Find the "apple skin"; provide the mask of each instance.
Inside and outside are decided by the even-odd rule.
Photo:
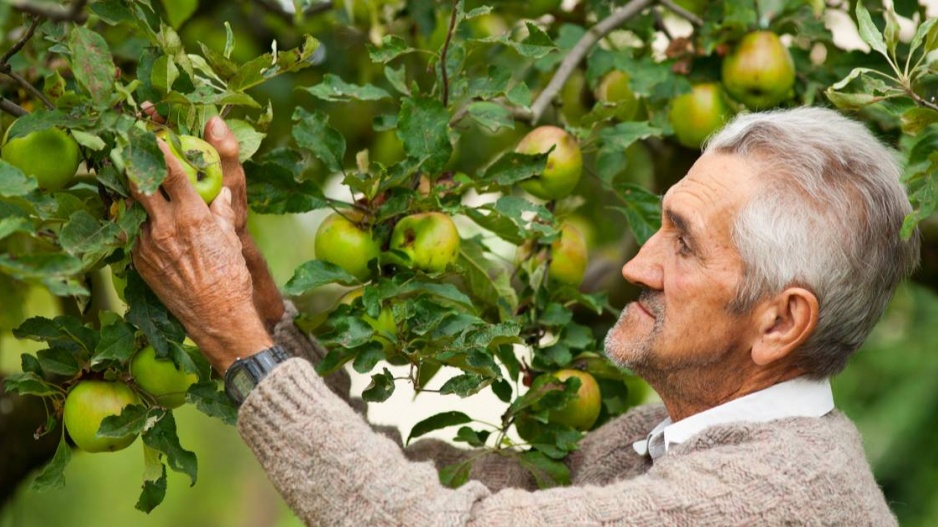
[[[5,161],[21,170],[25,174],[37,178],[39,188],[49,191],[59,190],[71,180],[77,170],[81,160],[78,143],[65,131],[58,128],[50,128],[25,135],[8,141],[9,131],[12,126],[5,131],[0,157]]]
[[[669,113],[669,118],[679,143],[689,148],[699,149],[704,140],[723,126],[732,114],[731,109],[727,103],[721,87],[716,83],[706,83],[693,86],[692,92],[680,95],[672,101]]]
[[[371,274],[367,264],[371,260],[378,257],[380,253],[380,246],[372,237],[371,233],[360,228],[357,222],[361,222],[361,215],[353,212],[343,212],[344,216],[338,213],[334,213],[327,217],[319,226],[314,239],[315,253],[317,258],[337,265],[356,278],[361,281],[367,280]]]
[[[533,130],[522,139],[515,149],[516,152],[529,155],[545,153],[552,147],[556,145],[553,151],[549,154],[545,168],[542,174],[521,182],[521,187],[527,192],[539,198],[546,200],[561,199],[571,194],[580,179],[582,168],[582,156],[579,145],[574,137],[562,129],[554,126],[542,126]]]
[[[756,110],[773,107],[792,97],[795,78],[795,67],[790,53],[776,34],[770,31],[756,31],[746,35],[730,53],[724,58],[722,66],[722,81],[728,93],[735,99],[745,104],[748,108]]]
[[[557,379],[563,381],[571,377],[577,377],[580,381],[580,386],[577,393],[577,397],[569,401],[562,408],[549,411],[548,420],[553,423],[562,424],[583,431],[589,430],[597,420],[601,407],[601,393],[598,383],[592,375],[585,371],[574,369],[562,369],[551,374]]]
[[[186,402],[186,392],[190,386],[198,382],[198,375],[179,369],[170,359],[157,359],[155,349],[151,346],[147,346],[135,354],[130,364],[130,371],[138,386],[154,397],[159,405],[170,409],[179,407]]]
[[[459,252],[460,240],[458,230],[450,217],[440,212],[430,212],[410,215],[402,219],[396,224],[391,236],[390,245],[391,249],[399,250],[408,255],[414,267],[427,272],[443,272],[447,266],[455,261]]]
[[[126,406],[140,403],[136,393],[126,385],[120,382],[87,380],[80,382],[71,388],[66,398],[63,418],[64,424],[75,444],[83,450],[91,453],[121,450],[133,443],[137,436],[131,435],[119,438],[97,437],[97,432],[103,420],[110,415],[119,415]]]
[[[555,282],[575,287],[579,286],[584,277],[588,259],[588,252],[585,239],[580,230],[570,224],[565,224],[562,228],[560,237],[551,244],[551,260],[548,270],[548,277]]]
[[[178,135],[179,150],[169,136],[165,130],[156,134],[165,140],[172,153],[181,163],[183,171],[205,203],[210,204],[220,192],[223,185],[223,172],[221,167],[220,156],[211,144],[197,137],[186,135]],[[196,166],[190,163],[189,159],[197,160],[200,154],[202,159],[202,166]]]
[[[615,116],[619,121],[631,121],[635,116],[638,109],[638,100],[629,85],[630,76],[626,73],[618,70],[613,70],[602,77],[594,92],[596,99],[608,104],[616,105]]]

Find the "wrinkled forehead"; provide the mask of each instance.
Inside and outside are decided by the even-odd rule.
[[[734,154],[712,152],[701,156],[688,172],[686,176],[668,190],[663,199],[664,211],[672,211],[706,227],[717,227],[723,224],[729,226],[736,214],[751,198],[759,188],[756,164],[747,158]]]

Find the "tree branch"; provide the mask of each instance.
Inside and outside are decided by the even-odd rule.
[[[625,22],[653,4],[656,0],[632,0],[589,29],[570,51],[561,64],[548,84],[531,106],[531,123],[536,124],[552,101],[581,61],[598,41]]]
[[[441,50],[440,59],[442,90],[442,103],[445,108],[448,105],[449,91],[449,82],[446,61],[448,51],[457,22],[458,8],[458,0],[453,0],[452,9],[448,31],[445,41]]]
[[[61,6],[43,5],[36,5],[32,4],[26,0],[14,0],[10,2],[11,6],[20,11],[38,16],[53,21],[70,21],[82,24],[87,20],[87,14],[83,11],[88,0],[74,0],[72,4],[69,8],[62,8]]]
[[[36,29],[41,22],[42,18],[34,17],[25,34],[5,53],[0,58],[0,64],[6,65],[10,59],[24,47],[26,43],[31,39],[34,34]]]
[[[32,95],[42,101],[48,108],[53,109],[54,105],[46,96],[29,82],[18,74],[14,72],[8,63],[9,59],[22,49],[25,45],[33,36],[37,27],[42,20],[41,18],[35,17],[27,30],[23,35],[0,59],[0,73],[5,74],[14,80]],[[8,104],[1,105],[3,110],[16,115],[23,115],[23,113],[16,114],[17,111],[28,113],[22,108],[8,101],[4,101]]]
[[[664,6],[689,22],[696,27],[702,26],[704,22],[702,19],[693,13],[677,5],[671,0],[658,0],[660,4]]]
[[[4,98],[0,97],[0,110],[1,110],[16,117],[20,117],[29,113],[28,111],[16,104]]]

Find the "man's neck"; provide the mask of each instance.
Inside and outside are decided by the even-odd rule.
[[[685,418],[749,394],[757,392],[779,383],[801,376],[804,372],[799,369],[781,365],[775,367],[730,369],[724,365],[715,364],[706,368],[689,371],[681,371],[666,375],[649,375],[646,379],[659,395],[667,410],[672,422],[677,422]]]

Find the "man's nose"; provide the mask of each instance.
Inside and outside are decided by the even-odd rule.
[[[623,277],[632,284],[656,290],[663,290],[663,277],[660,252],[658,248],[659,234],[655,233],[642,247],[636,255],[623,266],[622,271]]]

